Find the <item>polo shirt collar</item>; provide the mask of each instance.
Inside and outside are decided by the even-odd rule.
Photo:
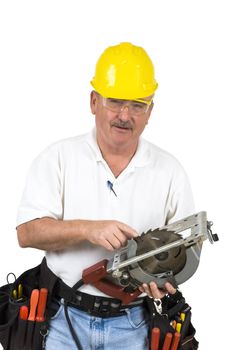
[[[131,160],[127,168],[130,167],[130,168],[141,167],[145,166],[150,163],[151,159],[150,157],[150,153],[147,141],[140,137],[138,147],[135,154]],[[93,130],[87,134],[87,136],[86,140],[89,145],[94,153],[95,157],[95,159],[98,163],[100,161],[105,162],[105,161],[102,156],[102,154],[96,140],[96,130],[94,127]]]

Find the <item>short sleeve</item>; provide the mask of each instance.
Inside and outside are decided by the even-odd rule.
[[[194,214],[195,210],[193,195],[188,177],[183,168],[180,165],[176,170],[172,181],[169,193],[169,203],[166,218],[166,225],[176,221],[184,218],[190,215]]]
[[[20,203],[17,216],[17,227],[21,224],[38,218],[49,217],[56,219],[62,219],[63,213],[62,199],[63,199],[61,162],[60,160],[59,151],[57,147],[54,146],[47,149],[38,156],[33,162],[30,168],[27,178],[26,183]]]

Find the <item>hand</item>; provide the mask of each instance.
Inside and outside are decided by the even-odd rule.
[[[108,250],[112,251],[116,249],[119,249],[127,244],[127,240],[138,236],[137,232],[129,226],[121,222],[112,220],[105,220],[103,221],[88,221],[85,229],[86,233],[85,234],[85,238],[93,244],[101,246]]]
[[[175,294],[176,293],[176,289],[168,282],[165,283],[164,288],[163,290],[159,289],[156,284],[155,282],[151,282],[148,284],[144,283],[143,285],[139,287],[139,289],[141,292],[145,292],[148,296],[154,299],[162,299],[167,293],[171,294]]]

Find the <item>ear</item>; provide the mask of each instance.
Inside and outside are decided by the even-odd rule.
[[[151,115],[151,113],[154,107],[154,102],[152,100],[152,102],[149,109]]]
[[[97,95],[95,91],[92,91],[90,95],[90,106],[92,114],[94,115],[96,114],[97,102]]]
[[[153,109],[154,106],[154,102],[152,102],[147,113],[148,113],[147,120],[146,124],[148,124],[149,118],[150,120],[151,113]]]

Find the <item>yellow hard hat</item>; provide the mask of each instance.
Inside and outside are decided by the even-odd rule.
[[[97,62],[96,66],[95,75],[91,82],[91,84],[96,91],[104,97],[108,98],[125,99],[130,100],[147,97],[153,95],[158,86],[158,85],[154,77],[154,69],[152,61],[144,49],[127,42],[125,42],[118,45],[109,47],[104,51]]]

